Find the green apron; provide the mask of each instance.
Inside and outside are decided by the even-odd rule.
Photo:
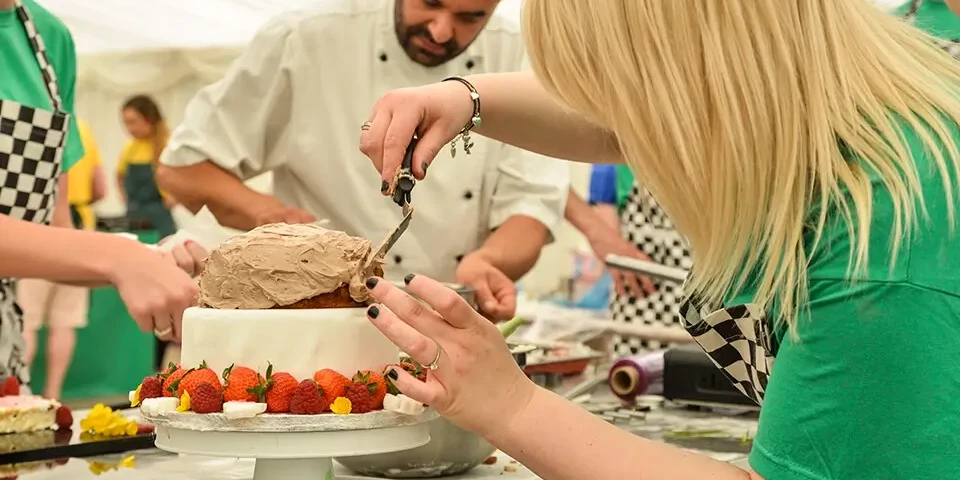
[[[174,233],[176,229],[172,215],[166,207],[156,184],[153,164],[129,164],[126,168],[124,179],[124,186],[127,197],[127,215],[134,229],[156,231],[161,239]]]

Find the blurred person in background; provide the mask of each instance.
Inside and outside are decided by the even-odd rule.
[[[182,125],[175,130],[158,171],[160,183],[195,213],[205,204],[223,225],[245,231],[272,222],[305,223],[328,218],[327,227],[378,241],[401,220],[400,207],[377,193],[384,187],[357,150],[356,141],[365,124],[367,110],[380,94],[391,89],[424,84],[467,73],[512,71],[524,68],[526,59],[518,25],[493,14],[499,0],[336,0],[320,3],[314,10],[289,13],[267,22],[223,79],[201,91],[187,107]],[[428,181],[417,185],[412,197],[416,217],[385,260],[386,276],[399,282],[408,271],[424,272],[441,281],[459,283],[475,289],[480,308],[490,319],[510,319],[516,311],[516,281],[534,266],[544,245],[550,242],[561,223],[569,185],[569,166],[498,142],[476,137],[466,163],[439,162]],[[242,181],[272,170],[274,197],[248,188]],[[412,138],[394,139],[408,145]],[[448,148],[439,156],[452,156]]]
[[[71,169],[68,176],[69,186],[69,199],[71,211],[71,220],[77,229],[94,230],[96,226],[96,215],[92,205],[105,197],[107,189],[105,172],[104,172],[98,144],[89,124],[82,119],[78,119],[78,126],[81,142],[84,148],[85,154]]]
[[[18,305],[16,291],[17,279],[39,278],[84,286],[114,285],[140,328],[166,338],[176,338],[184,309],[193,304],[197,289],[186,269],[195,270],[197,262],[180,263],[179,259],[192,257],[186,247],[178,247],[170,254],[162,254],[120,236],[74,229],[70,217],[68,170],[85,155],[74,115],[74,98],[77,69],[75,48],[71,34],[61,21],[33,0],[0,0],[0,112],[0,290],[0,377],[15,377],[29,391],[29,369],[27,365],[22,309]]]
[[[595,257],[602,263],[608,254],[625,256],[650,261],[649,257],[645,255],[621,236],[616,209],[610,205],[615,203],[615,186],[614,179],[615,169],[613,165],[594,165],[591,170],[588,200],[584,199],[571,188],[569,192],[564,216],[587,240]],[[643,296],[654,291],[652,282],[649,278],[613,268],[605,268],[605,272],[599,281],[606,290],[607,297],[614,291],[622,295],[632,292],[639,296]]]
[[[124,126],[132,138],[124,147],[117,163],[117,177],[120,193],[127,208],[127,216],[134,229],[156,231],[161,239],[175,233],[176,227],[171,211],[176,204],[176,200],[157,186],[156,172],[160,156],[165,148],[169,139],[169,131],[159,108],[153,99],[145,95],[136,95],[125,102],[121,111]]]
[[[76,330],[87,326],[89,309],[89,289],[85,287],[54,282],[47,280],[34,278],[18,280],[16,294],[23,313],[25,348],[24,358],[28,366],[32,364],[36,352],[38,332],[42,326],[47,325],[46,365],[47,369],[43,394],[47,398],[60,398],[65,378],[74,354],[76,342]],[[98,147],[89,125],[77,118],[80,138],[85,154],[67,173],[71,218],[75,229],[93,230],[95,223],[92,204],[104,197],[106,188],[104,174],[102,170]]]
[[[606,222],[589,222],[586,214],[588,205],[572,191],[567,206],[567,218],[576,226],[570,215],[576,212],[585,212],[578,215],[584,227],[577,227],[587,238],[593,250],[601,260],[610,253],[650,261],[670,267],[690,270],[692,261],[689,249],[663,210],[649,192],[636,183],[632,172],[625,165],[593,165],[591,175],[591,203],[595,205],[596,215],[602,215]],[[609,309],[612,320],[620,322],[670,326],[682,329],[678,316],[683,297],[677,282],[639,276],[633,273],[609,268],[617,287],[612,293]],[[647,340],[632,336],[613,335],[613,346],[617,355],[632,355],[645,351],[661,349],[670,345],[654,340]]]

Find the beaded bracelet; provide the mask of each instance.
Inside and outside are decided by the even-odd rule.
[[[457,142],[462,140],[464,150],[467,155],[471,155],[471,150],[474,145],[472,141],[470,133],[472,129],[481,125],[482,121],[480,112],[481,110],[480,95],[474,86],[467,80],[461,77],[453,76],[444,79],[443,81],[456,81],[466,86],[470,93],[470,97],[473,103],[473,113],[469,122],[463,126],[459,132],[450,143],[452,157],[456,157],[456,146]]]

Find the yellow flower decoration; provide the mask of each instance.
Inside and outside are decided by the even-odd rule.
[[[339,415],[343,415],[350,414],[352,410],[352,405],[351,401],[347,398],[343,397],[337,397],[331,405],[330,408],[332,412]]]
[[[129,456],[114,464],[98,461],[88,461],[89,470],[95,475],[100,475],[104,473],[122,468],[134,468],[135,456]]]
[[[189,393],[185,390],[183,394],[180,399],[179,403],[176,409],[179,412],[185,412],[190,410],[191,406],[191,399]]]
[[[142,382],[137,388],[134,393],[133,398],[131,402],[131,408],[136,407],[141,403],[140,394],[142,386]]]
[[[136,435],[138,427],[136,422],[122,416],[108,407],[102,404],[97,404],[80,423],[81,431],[94,438],[101,437],[110,437],[129,436]]]

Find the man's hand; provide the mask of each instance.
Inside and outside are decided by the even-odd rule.
[[[260,195],[260,199],[255,202],[248,203],[244,209],[249,221],[253,228],[268,224],[275,223],[301,224],[312,223],[317,221],[315,216],[305,211],[295,207],[287,205],[272,196],[266,195]]]
[[[462,260],[456,272],[456,278],[458,283],[474,288],[481,313],[495,322],[506,320],[513,318],[516,311],[517,295],[515,283],[487,260],[479,250],[466,256]]]
[[[641,252],[636,246],[623,238],[617,230],[607,227],[602,227],[589,232],[586,237],[596,255],[602,262],[608,254],[612,254],[635,258],[647,261],[652,261],[649,257]],[[619,295],[624,296],[632,295],[641,298],[647,294],[654,293],[656,290],[650,278],[645,276],[640,276],[634,273],[611,268],[609,270],[614,280]]]

